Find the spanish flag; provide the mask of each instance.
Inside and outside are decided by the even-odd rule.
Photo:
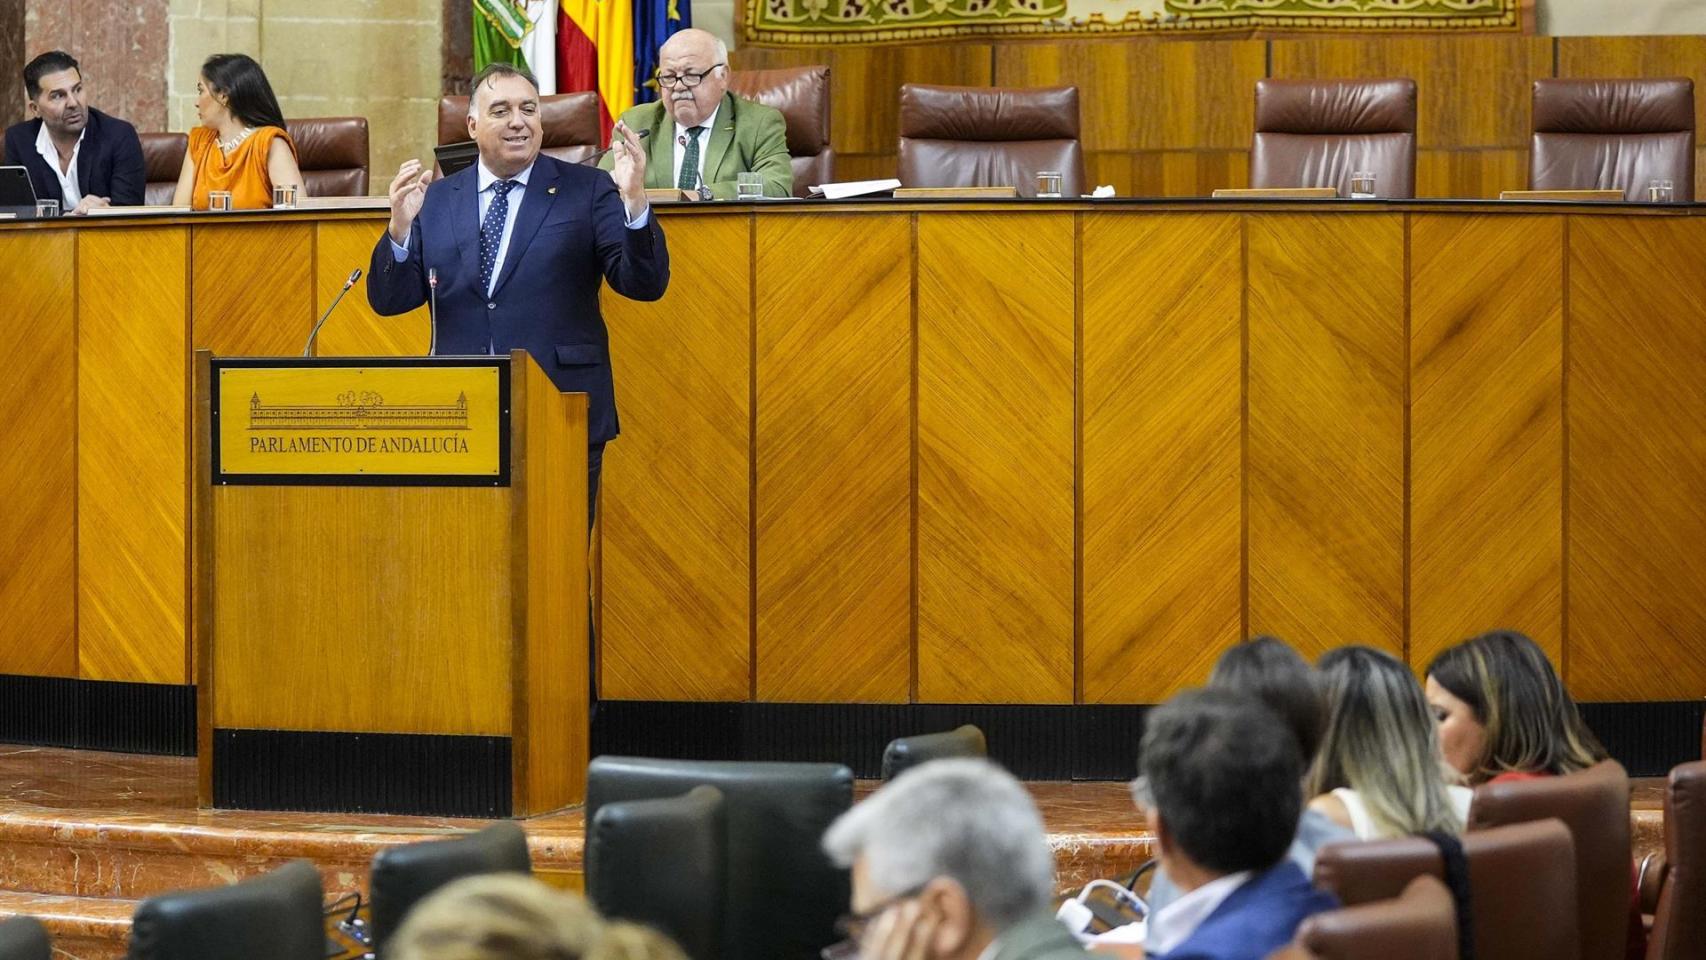
[[[560,0],[557,40],[557,87],[562,92],[593,90],[599,91],[604,145],[608,144],[613,121],[634,104],[634,29],[632,0]]]

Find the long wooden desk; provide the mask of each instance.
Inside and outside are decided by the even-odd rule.
[[[1141,704],[1201,679],[1217,653],[1245,633],[1273,632],[1312,652],[1349,642],[1386,647],[1421,668],[1441,647],[1491,626],[1525,629],[1549,647],[1582,700],[1690,700],[1706,693],[1706,217],[1698,209],[1489,204],[1030,203],[707,206],[661,210],[673,262],[670,294],[656,305],[606,297],[624,434],[607,452],[600,553],[602,692],[626,699]],[[383,212],[304,212],[0,225],[1,332],[12,367],[0,391],[8,448],[0,468],[0,673],[185,684],[193,677],[187,627],[187,389],[190,351],[291,355],[352,266],[365,266]],[[324,354],[420,353],[427,345],[426,317],[375,318],[354,291],[320,336]]]

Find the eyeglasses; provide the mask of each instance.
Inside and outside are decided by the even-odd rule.
[[[660,87],[669,88],[680,86],[686,88],[693,88],[699,85],[706,77],[719,68],[726,65],[723,63],[717,63],[704,71],[698,72],[685,71],[680,74],[658,74],[656,79]]]
[[[860,943],[869,925],[889,910],[908,900],[918,897],[925,889],[928,883],[917,885],[862,912],[842,915],[836,922],[835,930],[845,939],[821,950],[820,955],[823,960],[856,960],[860,955]]]

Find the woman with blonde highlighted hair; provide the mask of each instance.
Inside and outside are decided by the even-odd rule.
[[[630,924],[605,922],[584,899],[564,893],[523,874],[493,874],[460,879],[432,894],[411,911],[384,951],[389,960],[687,960],[671,940],[649,929]]]
[[[1326,731],[1305,788],[1314,799],[1308,807],[1351,829],[1360,840],[1381,839],[1438,831],[1457,835],[1463,830],[1472,793],[1468,788],[1452,784],[1428,707],[1416,679],[1403,664],[1387,653],[1367,647],[1353,646],[1330,651],[1316,665],[1330,707]]]

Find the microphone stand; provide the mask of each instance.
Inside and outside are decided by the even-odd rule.
[[[348,291],[352,288],[362,275],[361,269],[357,268],[352,272],[340,291],[313,327],[308,337],[302,352],[301,357],[309,357],[318,334],[322,327]]]
[[[438,282],[436,268],[429,268],[428,273],[429,299],[428,305],[429,309],[429,321],[430,331],[428,356],[436,356],[436,336],[437,332],[436,319],[436,293]]]

